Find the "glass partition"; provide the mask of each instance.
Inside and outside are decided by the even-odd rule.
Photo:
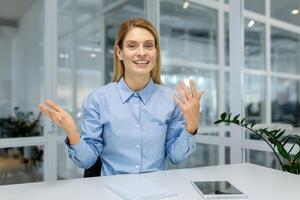
[[[7,23],[0,23],[0,58],[1,62],[0,73],[0,138],[34,136],[43,134],[39,129],[42,125],[37,122],[35,128],[28,129],[20,129],[25,127],[29,128],[39,116],[39,112],[38,105],[43,98],[44,92],[44,36],[44,18],[43,1],[34,0],[24,3],[24,9],[20,9],[20,13],[16,16],[6,16],[10,17]],[[20,120],[24,126],[22,127],[18,120]]]
[[[19,183],[36,182],[43,181],[43,172],[44,160],[43,156],[44,152],[44,146],[26,146],[24,147],[0,148],[0,185],[15,184]]]
[[[218,76],[216,68],[218,63],[217,18],[217,11],[215,10],[190,3],[188,9],[182,8],[182,1],[176,1],[162,0],[160,3],[160,31],[161,43],[162,65],[162,78],[163,84],[175,90],[175,86],[179,81],[184,80],[193,79],[195,82],[198,89],[206,91],[203,102],[201,106],[202,116],[201,125],[208,126],[212,126],[215,118],[216,120],[218,109]]]
[[[244,9],[264,15],[265,13],[265,0],[244,0]],[[272,1],[274,0],[270,0]]]
[[[299,27],[300,25],[299,15],[300,13],[300,5],[299,0],[285,0],[284,3],[280,0],[270,0],[271,8],[271,14],[272,18],[273,18],[295,25]]]
[[[116,7],[115,7],[107,13],[105,15],[105,45],[106,49],[105,54],[105,83],[108,83],[112,81],[113,66],[114,46],[115,39],[117,32],[118,29],[122,22],[131,17],[143,17],[144,15],[144,1],[142,0],[131,0]]]
[[[300,73],[300,38],[300,33],[297,33],[288,31],[278,28],[272,27],[271,30],[271,67],[272,71],[290,74],[295,74],[299,75]]]
[[[244,23],[245,31],[245,44],[244,48],[245,60],[245,67],[249,69],[252,69],[263,70],[266,68],[265,53],[266,52],[265,45],[265,28],[264,24],[258,22],[252,19],[245,19]]]

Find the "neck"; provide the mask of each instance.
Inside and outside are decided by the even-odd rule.
[[[133,91],[139,91],[141,90],[146,86],[150,79],[150,76],[144,76],[134,77],[134,78],[127,75],[124,78],[125,81],[128,87]]]

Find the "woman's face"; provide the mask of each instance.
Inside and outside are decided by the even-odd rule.
[[[125,37],[123,41],[123,49],[117,48],[117,55],[120,60],[122,60],[125,68],[125,76],[130,77],[134,77],[138,76],[139,77],[143,76],[149,78],[151,71],[154,67],[157,55],[157,50],[155,44],[155,39],[153,35],[147,30],[143,28],[135,27],[128,32]]]

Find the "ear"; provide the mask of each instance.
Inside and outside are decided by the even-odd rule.
[[[123,55],[122,51],[118,45],[116,45],[115,49],[116,47],[116,53],[119,60],[123,60]]]

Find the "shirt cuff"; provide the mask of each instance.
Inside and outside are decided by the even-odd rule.
[[[70,143],[68,137],[66,137],[65,142],[65,143],[69,148],[74,150],[76,151],[84,148],[85,144],[86,145],[84,140],[80,137],[80,139],[78,143],[73,145],[71,144]]]
[[[197,135],[196,134],[194,135],[190,133],[185,129],[184,129],[181,135],[181,136],[186,138],[189,139],[195,138],[193,136]]]
[[[190,134],[189,132],[184,129],[179,137],[180,139],[183,143],[184,144],[187,146],[185,147],[189,149],[192,148],[192,151],[195,147],[194,148],[195,144],[195,139],[194,135]]]

